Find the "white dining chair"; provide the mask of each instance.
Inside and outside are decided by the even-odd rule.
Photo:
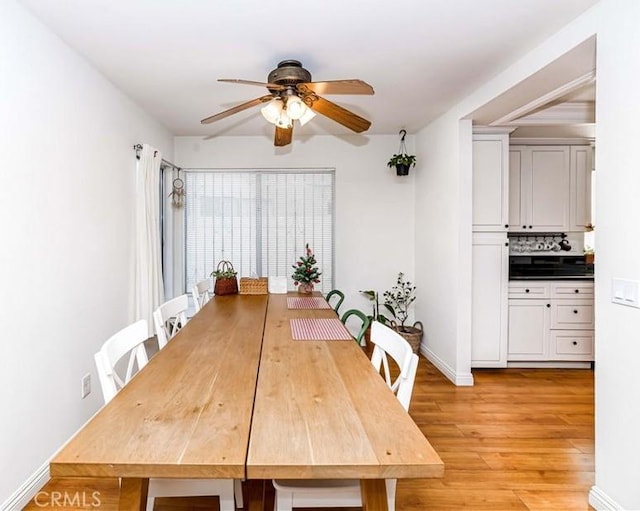
[[[199,282],[193,286],[192,291],[192,296],[196,313],[210,300],[211,296],[211,291],[209,278]]]
[[[108,339],[94,356],[98,375],[105,403],[109,402],[121,388],[125,386],[135,374],[147,364],[148,360],[144,342],[149,337],[147,320],[141,320],[121,330]],[[116,368],[119,364],[121,369],[127,355],[126,368],[123,375],[119,375]]]
[[[147,364],[148,360],[144,345],[145,340],[149,337],[148,326],[146,320],[140,320],[118,332],[106,341],[98,353],[94,356],[105,403],[106,404],[130,381],[133,376]],[[149,482],[147,502],[147,511],[153,511],[155,498],[164,497],[219,496],[220,511],[235,511],[237,501],[239,506],[243,506],[241,481],[229,479],[164,479],[150,478]],[[125,375],[119,376],[117,369],[121,368],[127,354]]]
[[[187,322],[187,318],[186,314],[189,306],[188,295],[183,294],[160,305],[153,313],[154,324],[156,332],[158,344],[158,348],[161,349],[167,344],[167,342],[177,334],[179,330],[185,326]]]
[[[413,351],[411,345],[395,331],[379,322],[373,322],[371,328],[371,341],[374,345],[371,363],[382,376],[405,410],[408,411],[416,375],[419,358]],[[275,511],[290,511],[295,507],[309,508],[322,507],[362,507],[360,481],[344,479],[328,480],[318,479],[316,480],[274,480],[273,484],[276,491]],[[386,486],[388,507],[389,511],[395,511],[396,479],[386,479]],[[389,364],[389,356],[399,367],[399,375],[393,379]]]

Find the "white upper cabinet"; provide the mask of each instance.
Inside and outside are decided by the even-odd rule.
[[[527,232],[550,232],[583,231],[590,222],[590,186],[591,148],[587,146],[511,146],[509,161],[510,175],[509,194],[510,210],[509,219],[510,231]]]
[[[593,170],[593,149],[589,146],[571,146],[571,209],[570,213],[571,227],[570,231],[584,231],[591,228],[591,174]]]
[[[473,138],[473,191],[472,202],[473,230],[477,232],[505,232],[508,226],[509,206],[508,186],[509,176],[509,143],[508,134],[475,134]]]

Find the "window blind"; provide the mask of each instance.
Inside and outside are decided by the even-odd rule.
[[[187,292],[199,281],[209,276],[221,259],[231,261],[239,276],[287,276],[290,289],[294,289],[291,266],[304,252],[306,242],[312,247],[322,273],[321,282],[315,288],[325,293],[333,288],[334,238],[334,170],[269,171],[265,170],[245,171],[185,171],[185,283]]]

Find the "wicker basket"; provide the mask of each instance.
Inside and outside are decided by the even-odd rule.
[[[216,278],[214,286],[214,295],[221,295],[238,294],[238,286],[237,279],[234,275],[234,277],[222,278]],[[233,265],[228,261],[219,261],[216,271],[234,271]]]
[[[240,277],[240,294],[257,295],[268,294],[268,278],[266,277],[256,278]]]
[[[423,335],[423,324],[419,321],[414,323],[414,325],[410,327],[406,325],[401,331],[401,327],[393,324],[393,328],[404,338],[408,341],[412,348],[414,353],[419,354],[420,345]],[[416,327],[419,325],[419,328]]]

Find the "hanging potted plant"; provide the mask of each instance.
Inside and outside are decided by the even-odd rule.
[[[409,168],[416,165],[416,156],[407,154],[405,143],[406,130],[402,129],[400,132],[401,140],[398,154],[394,154],[386,165],[390,168],[396,167],[397,176],[405,176],[409,174]]]

